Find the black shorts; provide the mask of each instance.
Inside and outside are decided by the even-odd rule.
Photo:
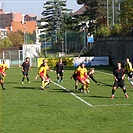
[[[77,78],[77,74],[74,74],[73,77],[73,78],[76,82]]]
[[[133,78],[133,71],[132,71],[128,73],[128,77],[131,78]]]
[[[119,80],[121,81],[115,81],[113,86],[117,88],[120,87],[121,88],[125,87],[125,85],[124,80]]]
[[[62,72],[57,72],[57,74],[60,74],[58,75],[63,76],[63,72],[61,71]]]
[[[28,76],[28,71],[22,71],[23,76]]]

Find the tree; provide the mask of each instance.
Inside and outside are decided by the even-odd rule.
[[[18,31],[16,32],[12,32],[8,33],[8,37],[11,41],[14,47],[15,46],[19,46],[23,44],[24,42],[23,32],[22,31]]]
[[[1,48],[5,48],[13,46],[13,45],[9,38],[2,38],[4,39],[0,39],[0,46]]]
[[[133,0],[126,0],[122,2],[121,3],[120,17],[120,21],[122,28],[122,32],[124,35],[128,35],[131,34],[131,29],[133,26]]]
[[[46,23],[43,27],[39,27],[44,29],[43,31],[46,35],[47,33],[47,38],[50,40],[54,40],[51,42],[55,41],[53,42],[57,42],[58,38],[58,34],[60,34],[63,26],[64,21],[64,17],[66,13],[70,12],[72,10],[70,10],[64,7],[66,7],[66,2],[68,1],[64,0],[50,0],[44,3],[44,11],[42,12],[43,18],[42,17],[42,22],[46,22]]]

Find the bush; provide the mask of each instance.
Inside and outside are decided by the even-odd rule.
[[[102,26],[98,28],[97,31],[97,36],[106,37],[110,36],[111,30],[110,32],[110,28],[106,26]]]

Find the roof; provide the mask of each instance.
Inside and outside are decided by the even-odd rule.
[[[84,13],[85,10],[86,12],[86,7],[84,6],[83,5],[80,9],[73,13],[73,15],[80,15]]]

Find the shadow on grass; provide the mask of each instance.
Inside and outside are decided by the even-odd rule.
[[[67,90],[59,89],[50,89],[49,92],[63,92],[68,93],[68,91]]]
[[[13,88],[20,89],[25,89],[30,90],[28,89],[35,90],[42,90],[38,87],[15,87]]]
[[[3,83],[8,84],[19,84],[17,83],[21,84],[18,82],[10,82],[6,81]]]
[[[108,86],[112,87],[114,86],[109,84],[99,81],[97,82],[101,84],[100,85],[104,86]]]

